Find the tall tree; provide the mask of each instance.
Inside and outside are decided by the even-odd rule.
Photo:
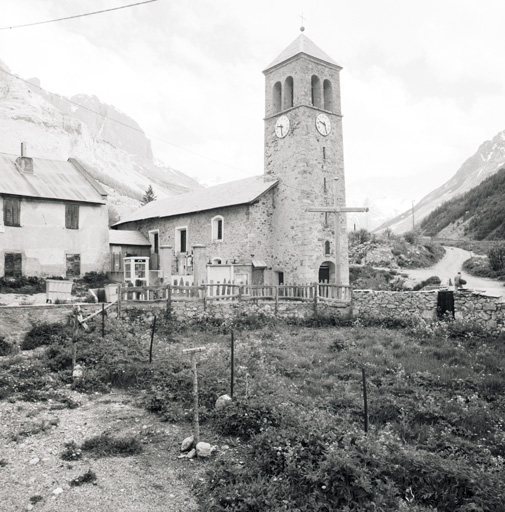
[[[157,200],[157,196],[155,195],[151,185],[149,185],[144,194],[141,201],[141,205],[143,206],[150,202]]]

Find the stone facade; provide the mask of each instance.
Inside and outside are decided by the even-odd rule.
[[[154,231],[158,232],[160,246],[171,248],[170,269],[161,268],[166,283],[168,276],[193,274],[193,268],[183,268],[186,262],[185,254],[181,253],[177,237],[179,228],[186,228],[187,254],[195,256],[194,246],[198,246],[200,264],[211,266],[208,262],[219,260],[221,265],[229,265],[242,275],[246,274],[248,283],[252,282],[251,259],[271,261],[273,257],[272,238],[272,214],[274,202],[273,190],[269,190],[258,199],[254,204],[233,206],[158,219],[147,219],[122,225],[121,229],[136,229],[147,237]],[[222,240],[212,240],[212,220],[218,216],[222,218]],[[272,284],[274,280],[272,266],[264,271],[264,284]],[[206,282],[209,274],[204,272],[202,276]],[[191,260],[187,263],[197,263]]]
[[[274,265],[284,269],[288,274],[297,276],[297,282],[308,283],[319,281],[319,267],[325,262],[332,270],[330,278],[334,283],[335,255],[335,215],[307,211],[313,207],[334,206],[337,191],[339,205],[345,206],[345,187],[343,153],[342,118],[340,108],[340,88],[339,75],[340,67],[302,53],[265,71],[265,174],[280,180],[276,190],[273,242],[275,247]],[[342,284],[348,284],[347,241],[344,218],[340,218],[340,247],[337,263],[341,267]],[[276,87],[281,88],[284,96],[287,83],[292,80],[292,105],[283,98],[280,109],[275,103]],[[327,115],[331,123],[331,132],[324,137],[316,128],[316,116],[321,113]],[[275,132],[275,125],[282,115],[289,119],[290,129],[285,137],[278,137]],[[324,101],[323,85],[325,81],[331,85],[329,96]],[[325,242],[329,242],[330,252],[325,251]]]

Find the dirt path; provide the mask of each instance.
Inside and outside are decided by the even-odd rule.
[[[421,281],[435,275],[441,278],[443,284],[447,284],[450,278],[454,283],[454,278],[458,271],[462,271],[464,275],[464,278],[467,282],[464,288],[473,289],[491,295],[505,297],[505,283],[490,279],[475,277],[465,273],[461,269],[464,262],[471,257],[471,252],[455,247],[445,247],[446,251],[446,255],[438,263],[431,267],[422,269],[407,269],[404,272],[417,281]]]
[[[61,408],[61,403],[50,402],[41,403],[0,401],[0,488],[0,509],[4,512],[17,512],[27,510],[50,512],[70,511],[75,512],[188,512],[197,511],[198,507],[184,478],[190,471],[195,479],[205,466],[197,467],[200,462],[177,458],[181,439],[191,434],[174,425],[160,422],[157,417],[138,407],[129,395],[116,393],[88,396],[68,391],[69,395],[82,404],[75,409]],[[85,453],[81,460],[67,462],[60,458],[65,442],[74,441],[79,445],[87,438],[100,434],[105,431],[117,436],[136,435],[144,447],[142,454],[126,457],[91,458]],[[75,487],[70,486],[70,481],[84,474],[89,470],[95,471],[97,477],[96,484],[88,483]]]

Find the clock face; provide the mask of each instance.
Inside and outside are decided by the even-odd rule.
[[[331,122],[329,118],[326,114],[321,113],[316,116],[316,127],[319,132],[324,136],[328,136],[331,131]]]
[[[287,116],[284,115],[280,117],[277,120],[275,127],[275,132],[278,138],[283,138],[288,134],[290,127],[290,122]]]

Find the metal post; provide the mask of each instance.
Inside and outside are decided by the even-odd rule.
[[[366,434],[368,431],[368,409],[367,396],[366,379],[365,370],[366,369],[362,368],[363,389],[364,409],[364,430]]]
[[[153,345],[154,336],[155,332],[156,322],[156,315],[154,315],[154,318],[152,328],[150,345],[149,356],[149,361],[150,365],[152,363]]]
[[[101,334],[102,332],[102,337],[103,339],[105,332],[104,334],[105,324],[105,306],[102,302],[102,310],[101,314],[102,318],[102,329]]]
[[[230,393],[230,397],[233,398],[234,390],[234,332],[232,328],[231,333],[231,374]]]

